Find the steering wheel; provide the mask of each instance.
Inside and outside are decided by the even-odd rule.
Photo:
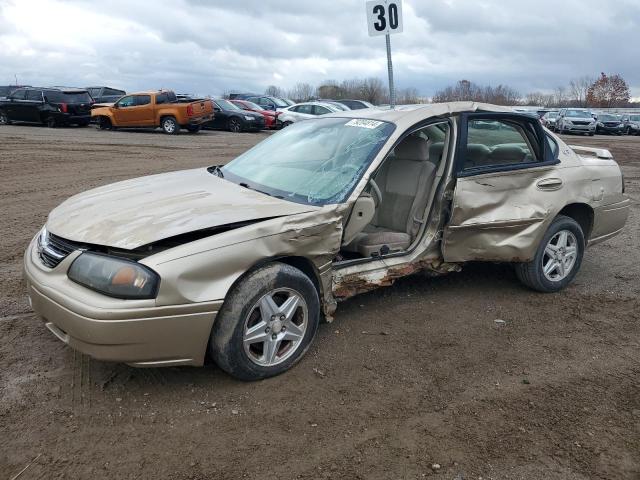
[[[376,210],[382,202],[382,194],[377,184],[373,178],[370,178],[368,182],[371,187],[371,192],[375,194],[373,195],[374,199],[374,203]]]

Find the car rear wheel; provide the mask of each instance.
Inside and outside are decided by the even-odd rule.
[[[173,116],[167,116],[162,119],[161,124],[162,131],[167,134],[175,134],[179,133],[180,128],[176,120]]]
[[[318,293],[311,279],[298,269],[284,263],[272,263],[250,273],[232,289],[215,321],[210,340],[210,354],[220,368],[238,379],[249,381],[275,376],[291,368],[307,351],[315,336],[319,324],[320,304]]]
[[[234,133],[238,133],[242,131],[242,124],[240,120],[236,118],[231,118],[228,123],[228,130]]]
[[[46,121],[47,127],[51,128],[55,128],[59,125],[58,124],[56,120],[53,116],[49,116]]]
[[[516,264],[516,274],[521,282],[532,289],[546,293],[556,292],[566,287],[574,279],[580,268],[585,248],[585,240],[583,230],[577,222],[569,217],[560,215],[554,220],[545,234],[538,248],[534,258],[531,262]]]
[[[7,115],[4,111],[0,111],[0,125],[10,125],[11,123]]]

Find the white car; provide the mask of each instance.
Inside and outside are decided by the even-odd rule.
[[[307,102],[303,103],[297,104],[282,110],[282,112],[279,116],[279,121],[282,122],[282,126],[285,127],[293,123],[310,119],[326,114],[340,112],[340,109],[330,104],[321,102]]]

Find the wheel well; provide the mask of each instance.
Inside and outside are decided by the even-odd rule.
[[[566,205],[559,213],[559,215],[567,216],[575,220],[581,227],[584,233],[586,241],[590,238],[594,219],[594,214],[593,210],[589,205],[580,203]]]
[[[321,296],[322,292],[319,274],[311,261],[304,257],[290,256],[292,257],[285,257],[273,259],[273,261],[278,261],[287,264],[300,270],[311,279],[315,286],[318,292],[319,296]]]

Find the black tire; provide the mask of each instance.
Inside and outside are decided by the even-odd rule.
[[[46,120],[47,127],[51,128],[55,128],[59,125],[58,124],[56,120],[53,116],[49,116]]]
[[[270,377],[283,373],[296,364],[304,355],[313,341],[318,327],[320,314],[320,303],[318,293],[311,279],[298,269],[286,264],[275,262],[252,271],[235,286],[227,296],[221,309],[217,316],[212,330],[209,348],[211,356],[220,368],[231,375],[243,381],[252,381]],[[295,346],[291,343],[278,343],[280,349],[284,349],[282,362],[270,366],[260,365],[249,356],[253,353],[246,353],[244,344],[245,324],[249,326],[257,311],[258,321],[262,321],[260,310],[256,308],[260,300],[277,289],[286,289],[297,294],[306,303],[307,315],[307,325],[301,340]],[[269,326],[273,326],[274,331],[287,323],[266,323],[265,333],[269,332]],[[298,316],[304,311],[300,305],[295,311]],[[287,354],[287,346],[294,349]],[[261,343],[263,350],[267,343]]]
[[[113,130],[114,128],[110,119],[111,118],[109,118],[105,116],[101,116],[98,120],[98,126],[100,130]]]
[[[243,131],[242,121],[237,118],[233,117],[229,119],[228,124],[228,130],[231,132],[235,133],[239,133]]]
[[[567,216],[559,215],[554,220],[545,234],[540,244],[532,261],[525,263],[519,263],[515,265],[515,269],[517,277],[523,284],[532,289],[545,293],[549,293],[556,292],[565,288],[573,281],[580,268],[584,253],[585,245],[585,240],[583,231],[579,224],[573,219]],[[545,255],[547,247],[552,239],[562,232],[568,232],[572,233],[575,239],[576,256],[571,268],[564,278],[554,281],[548,278],[543,271],[545,264]],[[546,261],[551,262],[550,258]]]
[[[0,125],[11,125],[11,121],[9,119],[7,115],[4,111],[0,110]]]
[[[191,133],[197,133],[201,130],[201,126],[199,125],[190,125],[186,127],[188,132]]]
[[[590,132],[588,135],[592,137],[595,135],[594,132]]]
[[[161,123],[161,127],[162,131],[166,134],[174,135],[179,133],[180,127],[175,117],[171,116],[167,116],[162,118]]]

